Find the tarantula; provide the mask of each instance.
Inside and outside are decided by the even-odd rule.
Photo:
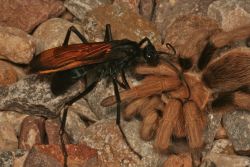
[[[249,46],[250,36],[250,25],[228,32],[223,32],[220,30],[199,30],[195,36],[186,43],[182,49],[177,50],[175,59],[170,62],[162,60],[158,66],[154,67],[143,65],[136,67],[135,72],[145,76],[139,85],[131,88],[120,93],[122,102],[129,101],[123,113],[124,119],[130,119],[137,114],[142,117],[142,123],[140,133],[143,140],[152,140],[155,136],[155,149],[162,151],[166,151],[169,147],[170,141],[172,136],[179,138],[187,137],[190,149],[200,149],[204,144],[203,137],[203,131],[206,126],[206,111],[223,111],[231,109],[234,107],[249,110],[250,106],[249,100],[250,96],[250,50]],[[229,46],[237,41],[246,39],[246,47],[239,47],[223,52],[226,46]],[[115,103],[115,97],[111,96],[103,100],[102,105],[109,106]]]

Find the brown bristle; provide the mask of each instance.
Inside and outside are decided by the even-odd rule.
[[[147,97],[155,94],[159,94],[164,91],[168,91],[172,90],[176,88],[180,85],[180,80],[176,77],[165,77],[163,78],[158,78],[158,79],[153,81],[149,84],[142,84],[131,88],[131,89],[121,92],[120,93],[121,101],[123,102],[127,100],[131,100],[143,97]],[[106,98],[101,102],[102,107],[103,106],[109,106],[115,104],[116,100],[114,96],[111,96]]]
[[[165,63],[162,63],[160,64],[155,67],[144,65],[137,66],[135,69],[135,71],[137,74],[150,75],[148,74],[159,75],[172,76],[176,75],[176,72],[174,68],[169,64]]]
[[[180,113],[177,120],[176,124],[173,131],[173,136],[175,136],[177,138],[181,138],[186,137],[185,122],[182,109],[181,107]]]
[[[164,162],[162,167],[192,167],[192,159],[191,154],[187,153],[181,153],[183,154],[175,155],[170,155],[166,161]]]
[[[160,97],[156,96],[152,96],[154,97],[148,98],[148,100],[144,104],[139,111],[140,116],[143,118],[146,116],[147,116],[147,114],[153,110],[154,110],[162,103]]]
[[[234,105],[236,105],[238,108],[246,110],[250,110],[250,94],[244,92],[238,91],[234,93],[233,101]]]
[[[211,41],[213,45],[217,48],[223,47],[224,46],[232,42],[248,38],[250,35],[250,25],[246,25],[246,26],[238,28],[228,32],[224,32],[218,33],[211,37]]]
[[[141,98],[139,99],[138,99],[134,101],[133,101],[127,105],[123,112],[123,115],[124,119],[129,120],[135,115],[136,115],[145,102],[146,102],[150,99],[146,98]]]
[[[202,75],[202,79],[204,82],[208,87],[218,91],[230,91],[235,90],[243,86],[244,85],[250,85],[250,49],[248,48],[237,48],[228,52],[223,55],[218,59],[213,61],[205,70]]]
[[[185,103],[183,107],[183,111],[185,122],[186,131],[190,148],[194,149],[201,148],[203,145],[204,144],[203,139],[203,131],[204,127],[203,120],[201,116],[200,112],[196,104],[192,101],[189,101]]]
[[[140,134],[141,138],[147,141],[152,139],[154,137],[156,130],[158,126],[158,119],[159,121],[158,117],[159,117],[156,111],[152,110],[143,118],[143,119],[141,127]]]
[[[155,142],[155,146],[157,150],[162,151],[166,151],[169,145],[173,130],[175,126],[178,119],[178,117],[180,113],[182,105],[180,101],[174,99],[170,99],[168,103],[165,106],[162,119],[159,124],[159,128],[158,126]]]

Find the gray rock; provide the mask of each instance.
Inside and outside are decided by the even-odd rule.
[[[134,154],[131,151],[126,144],[118,128],[115,124],[115,120],[102,120],[88,127],[82,135],[81,142],[87,143],[87,145],[98,150],[98,156],[102,163],[108,166],[119,166],[142,167],[146,167],[157,166],[159,163],[161,155],[154,152],[151,142],[145,142],[140,139],[139,134],[139,128],[140,122],[138,121],[125,122],[121,122],[126,136],[131,146],[143,156],[142,161]]]
[[[209,115],[208,113],[207,126],[204,139],[205,139],[205,143],[210,144],[213,142],[216,134],[216,132],[221,125],[222,114],[220,113],[210,113]]]
[[[203,164],[209,162],[210,162],[211,165],[207,165],[206,167],[239,167],[248,167],[250,164],[250,159],[249,157],[233,155],[221,154],[213,153],[209,153],[203,160],[203,162],[201,166],[203,167]]]
[[[1,4],[0,9],[0,14],[1,16],[0,21],[0,25],[11,26],[19,28],[27,32],[30,32],[38,25],[49,18],[59,16],[64,10],[63,2],[59,0],[38,0],[34,1],[26,0],[17,0],[13,1],[7,0],[1,0],[0,3]]]
[[[229,139],[232,141],[233,145],[234,148],[237,153],[244,155],[250,155],[250,125],[250,115],[249,111],[235,111],[224,115],[223,118],[223,124],[225,129],[226,129]]]
[[[98,120],[97,116],[93,113],[89,106],[88,102],[85,99],[81,98],[81,99],[72,104],[69,108],[66,122],[66,128],[65,128],[67,132],[73,141],[73,143],[79,143],[79,140],[87,127]]]
[[[102,100],[106,97],[110,96],[114,94],[113,86],[112,83],[109,83],[109,85],[105,79],[104,79],[100,81],[94,89],[85,96],[91,109],[95,114],[98,119],[102,119],[114,117],[116,113],[116,109],[115,106],[107,107],[102,107],[100,104]]]
[[[65,37],[69,27],[73,25],[74,26],[83,34],[83,27],[82,29],[81,25],[72,23],[66,20],[59,18],[53,18],[55,19],[50,19],[45,22],[38,27],[33,34],[34,37],[36,37],[36,54],[38,54],[43,51],[45,50],[59,46],[61,46],[64,41]],[[81,40],[77,37],[75,33],[71,33],[71,38],[70,36],[69,44],[77,43],[81,43]]]
[[[5,152],[1,152],[0,155],[0,166],[3,167],[12,167],[13,165],[14,157],[11,151],[7,151]]]
[[[22,167],[25,159],[26,159],[26,157],[28,153],[28,151],[25,151],[23,150],[18,149],[14,151],[10,151],[0,152],[0,166],[3,167]]]
[[[97,7],[102,5],[111,4],[112,2],[112,0],[66,0],[64,3],[65,7],[74,15],[79,19],[82,20],[84,19],[87,12]]]
[[[210,151],[210,153],[226,154],[235,154],[233,148],[232,142],[226,139],[221,139],[214,141],[213,145]]]
[[[250,1],[248,0],[219,0],[215,1],[209,6],[207,14],[212,18],[218,21],[223,29],[226,31],[229,31],[235,29],[239,27],[250,23]]]
[[[33,37],[29,35],[25,32],[17,28],[0,26],[0,48],[1,50],[0,57],[8,60],[15,63],[28,64],[32,58],[35,51],[35,41]]]
[[[0,110],[4,111],[8,110],[22,112],[28,114],[37,115],[41,115],[47,117],[56,117],[63,107],[65,103],[69,101],[76,96],[82,91],[84,90],[82,83],[78,82],[72,86],[69,90],[60,96],[56,96],[52,94],[50,87],[50,82],[47,76],[30,75],[25,78],[8,87],[4,87],[0,88]]]

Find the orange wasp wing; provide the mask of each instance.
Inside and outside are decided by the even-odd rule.
[[[107,56],[110,51],[112,47],[112,45],[108,43],[104,42],[97,42],[95,43],[77,44],[73,44],[71,45],[58,47],[50,49],[47,50],[41,53],[32,60],[30,64],[31,64],[31,70],[32,72],[36,72],[40,74],[45,74],[72,69],[80,66],[94,64],[104,62],[107,58]]]

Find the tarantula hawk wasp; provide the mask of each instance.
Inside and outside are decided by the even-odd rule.
[[[94,88],[101,79],[106,77],[111,79],[114,87],[114,92],[117,103],[117,113],[116,122],[127,144],[132,151],[141,158],[141,156],[134,150],[132,148],[126,139],[126,137],[120,125],[120,103],[121,101],[118,86],[119,86],[125,89],[130,89],[129,85],[125,76],[125,71],[128,67],[134,65],[142,56],[149,66],[156,66],[159,62],[159,54],[169,54],[167,53],[156,51],[155,47],[147,37],[143,38],[139,43],[127,39],[117,40],[113,40],[111,31],[111,27],[108,23],[106,26],[104,41],[102,42],[97,42],[89,43],[83,35],[73,26],[69,28],[62,46],[61,46],[44,51],[35,57],[33,59],[30,64],[32,72],[40,74],[49,74],[53,73],[53,76],[51,84],[51,90],[56,95],[62,93],[74,83],[78,80],[87,75],[91,71],[95,72],[98,76],[97,79],[86,87],[85,91],[75,98],[78,98],[84,96]],[[68,45],[71,32],[74,32],[81,40],[83,44],[74,44]],[[62,118],[61,133],[63,133],[66,120],[67,111],[65,111]],[[121,74],[122,82],[117,79],[118,74]],[[66,153],[65,148],[62,148],[65,155]],[[73,99],[71,104],[77,99]]]

